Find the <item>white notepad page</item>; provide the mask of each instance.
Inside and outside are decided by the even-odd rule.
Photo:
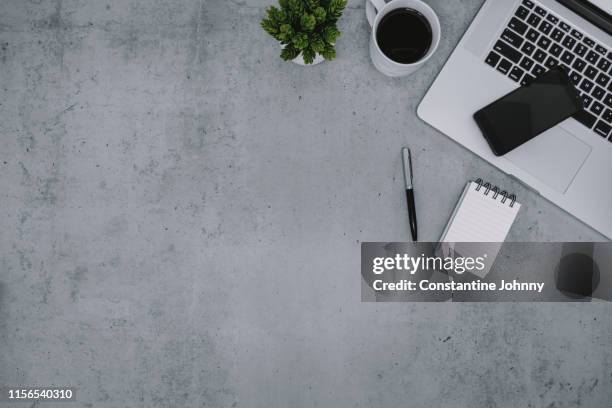
[[[495,191],[486,188],[474,182],[468,182],[458,203],[441,237],[440,242],[504,242],[507,235],[521,206],[517,201],[511,206],[511,200],[500,194],[495,197]]]
[[[441,237],[439,250],[445,255],[478,257],[486,253],[485,269],[471,272],[483,280],[491,269],[521,206],[517,201],[511,206],[512,201],[501,194],[496,194],[496,190],[484,186],[476,182],[468,182],[448,223]],[[475,246],[463,244],[467,242],[474,243],[481,243]]]

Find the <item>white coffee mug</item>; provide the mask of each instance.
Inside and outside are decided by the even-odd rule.
[[[374,66],[382,73],[388,76],[394,77],[405,76],[414,72],[430,58],[438,47],[440,40],[441,32],[439,20],[432,8],[422,1],[418,0],[392,0],[386,4],[384,0],[367,0],[373,6],[369,11],[366,3],[366,15],[369,23],[372,28],[372,32],[370,40],[370,55]],[[384,16],[391,11],[400,8],[407,8],[412,9],[422,14],[431,26],[432,34],[432,41],[429,49],[425,55],[419,60],[413,63],[399,63],[391,59],[384,54],[378,45],[376,35],[379,23]]]

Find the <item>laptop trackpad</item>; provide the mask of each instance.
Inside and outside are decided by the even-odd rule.
[[[556,126],[506,154],[505,157],[518,167],[532,175],[553,189],[561,193],[565,192],[576,174],[590,153],[591,147],[560,127]]]

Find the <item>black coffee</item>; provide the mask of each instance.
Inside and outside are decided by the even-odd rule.
[[[408,8],[402,8],[393,10],[384,16],[379,23],[376,34],[377,43],[380,48],[387,57],[398,63],[412,63],[416,62],[425,56],[431,46],[432,40],[432,30],[430,25],[426,18],[418,11]]]

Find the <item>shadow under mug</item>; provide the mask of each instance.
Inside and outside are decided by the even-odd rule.
[[[438,47],[440,41],[441,31],[439,20],[432,8],[425,3],[419,0],[392,0],[386,4],[384,0],[368,0],[376,11],[375,17],[371,17],[370,13],[366,13],[369,23],[372,28],[370,40],[370,54],[373,65],[383,74],[392,77],[406,76],[414,72],[430,58]],[[432,32],[432,41],[429,49],[425,55],[419,60],[413,63],[405,64],[394,61],[384,54],[377,43],[376,34],[380,20],[388,13],[399,8],[407,8],[412,9],[422,14],[430,24]]]

